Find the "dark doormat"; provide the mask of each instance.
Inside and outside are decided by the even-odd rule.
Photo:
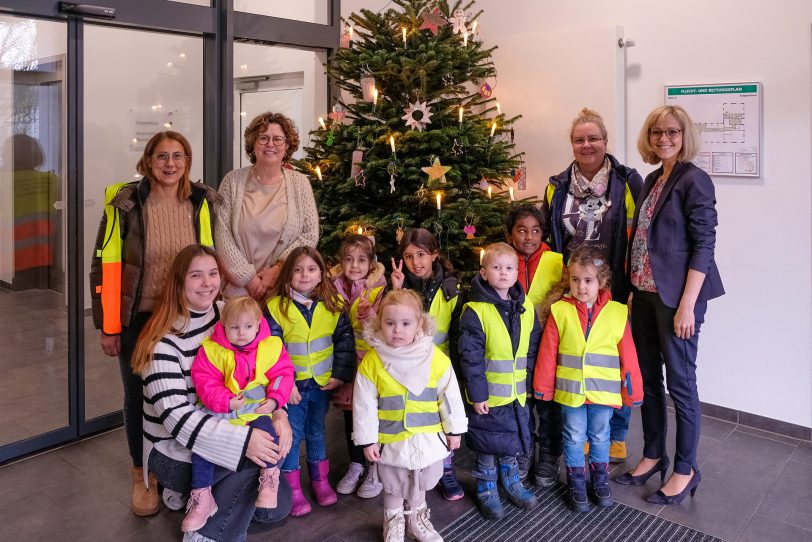
[[[526,512],[502,501],[507,513],[500,521],[487,521],[476,508],[468,511],[441,531],[444,542],[520,542],[542,541],[547,542],[593,542],[608,541],[647,542],[661,541],[678,542],[713,542],[723,540],[616,502],[612,507],[606,508],[591,506],[589,512],[579,514],[571,512],[564,501],[565,485],[559,485],[554,488],[545,490],[538,488],[534,491],[539,499],[539,504],[534,510]]]

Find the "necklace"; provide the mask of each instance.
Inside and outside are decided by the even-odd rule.
[[[257,183],[263,185],[269,185],[276,184],[284,178],[284,172],[280,175],[272,177],[267,181],[264,181],[257,171],[255,165],[252,169],[252,171]]]

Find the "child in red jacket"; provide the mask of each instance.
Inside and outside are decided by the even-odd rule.
[[[567,272],[559,287],[552,292],[545,303],[549,314],[543,334],[534,376],[534,394],[537,399],[554,400],[561,405],[564,451],[567,472],[570,507],[577,512],[587,511],[589,507],[586,490],[584,444],[588,437],[592,496],[598,506],[607,507],[613,504],[608,478],[610,421],[613,409],[622,405],[636,406],[642,403],[643,390],[636,352],[631,336],[627,306],[612,300],[609,288],[610,266],[596,250],[583,245],[573,252],[567,264]]]
[[[230,300],[224,305],[221,321],[216,324],[211,335],[203,341],[193,362],[191,375],[201,404],[197,407],[213,416],[229,419],[232,424],[251,426],[266,431],[276,440],[277,436],[271,423],[272,412],[286,405],[293,386],[295,370],[280,337],[271,336],[269,326],[256,301],[249,297],[238,297]],[[217,509],[211,490],[215,472],[215,464],[196,454],[192,454],[192,489],[182,530],[188,532],[200,530]],[[276,508],[279,476],[279,468],[271,463],[260,469],[259,490],[256,504],[257,508]]]

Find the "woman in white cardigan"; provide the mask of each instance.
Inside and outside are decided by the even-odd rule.
[[[227,173],[218,189],[224,201],[217,214],[218,226],[215,230],[215,244],[226,270],[225,298],[247,295],[260,299],[275,285],[282,263],[294,248],[305,245],[316,247],[319,233],[318,214],[309,180],[306,176],[285,166],[299,146],[298,130],[290,119],[279,113],[265,112],[253,119],[244,132],[244,147],[252,165]]]

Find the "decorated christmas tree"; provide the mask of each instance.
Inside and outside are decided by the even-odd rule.
[[[335,255],[342,237],[349,231],[375,235],[379,256],[393,256],[403,230],[422,226],[436,235],[442,251],[458,269],[470,272],[478,269],[480,248],[492,242],[504,239],[504,219],[523,180],[522,154],[514,151],[512,123],[519,117],[507,118],[495,98],[496,69],[490,57],[495,47],[485,48],[477,36],[481,12],[469,13],[474,4],[431,0],[393,0],[394,7],[380,13],[364,10],[349,17],[340,49],[325,66],[336,96],[332,112],[311,135],[311,146],[305,148],[306,158],[296,164],[314,179],[313,185],[322,225],[320,247],[326,255]]]

